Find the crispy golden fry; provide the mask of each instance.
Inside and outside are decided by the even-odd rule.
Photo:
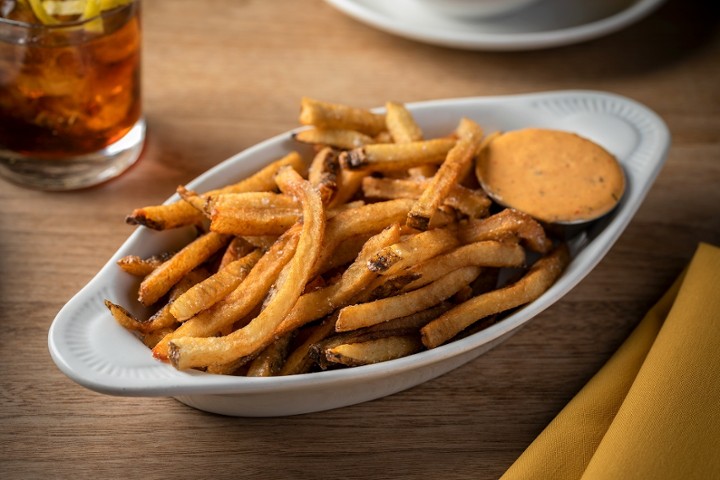
[[[236,288],[248,275],[251,270],[262,256],[262,252],[256,250],[244,257],[230,263],[208,278],[192,287],[173,302],[170,308],[170,313],[179,321],[184,321],[209,308],[224,298]]]
[[[402,170],[429,164],[438,164],[442,163],[450,150],[454,147],[456,140],[451,138],[440,138],[401,144],[375,144],[343,152],[340,156],[340,162],[344,169],[355,170],[388,172]]]
[[[366,197],[374,199],[385,199],[402,198],[419,199],[428,184],[428,180],[413,180],[386,178],[364,177],[362,185],[363,192]],[[477,218],[487,216],[491,201],[481,190],[470,189],[459,185],[454,185],[443,203],[454,208],[468,216]]]
[[[410,143],[415,141],[419,141],[423,139],[423,134],[421,129],[415,121],[412,115],[403,104],[392,102],[386,102],[386,113],[385,118],[387,129],[395,143]],[[347,147],[349,149],[355,147]]]
[[[171,340],[169,346],[169,356],[174,366],[181,369],[227,363],[239,358],[253,353],[273,335],[276,328],[290,311],[302,293],[306,284],[310,279],[310,269],[306,265],[313,265],[319,256],[325,228],[325,213],[319,193],[295,171],[290,168],[280,169],[276,179],[279,187],[284,191],[299,197],[303,206],[303,224],[297,249],[293,258],[282,271],[273,295],[260,314],[247,325],[223,337],[200,338],[182,337]]]
[[[384,115],[372,113],[368,110],[344,105],[325,102],[306,97],[302,97],[301,102],[301,110],[299,120],[302,125],[313,126],[323,129],[334,129],[355,130],[374,137],[386,129]]]
[[[328,205],[338,189],[339,185],[339,180],[340,166],[337,152],[333,149],[329,147],[324,147],[314,157],[308,170],[308,179],[312,185],[316,187],[320,192],[323,204]]]
[[[246,376],[251,377],[265,377],[278,375],[284,363],[292,336],[292,334],[285,334],[266,347],[260,354],[251,361],[246,372]]]
[[[168,260],[151,272],[142,282],[139,287],[138,298],[141,303],[147,306],[155,303],[173,287],[182,277],[205,261],[229,242],[231,237],[211,232],[196,239]]]
[[[329,362],[342,364],[348,366],[356,366],[372,364],[403,357],[417,352],[423,349],[423,345],[417,335],[405,335],[403,336],[394,336],[376,339],[361,343],[344,344],[326,350],[325,356]]]
[[[424,310],[440,303],[453,295],[463,287],[472,282],[480,273],[480,267],[471,266],[461,268],[444,276],[432,283],[420,289],[400,295],[370,302],[353,305],[343,308],[340,312],[335,330],[339,332],[352,330],[377,324],[396,318],[406,316],[419,311]]]
[[[167,359],[169,342],[175,338],[186,336],[191,337],[201,337],[214,335],[244,318],[253,311],[255,307],[261,303],[271,286],[277,279],[281,271],[294,255],[299,239],[300,226],[292,228],[277,240],[270,249],[256,264],[242,283],[223,300],[207,310],[186,321],[176,330],[161,340],[153,350],[153,356],[163,360]]]
[[[408,270],[404,275],[416,275],[417,279],[409,283],[402,290],[410,291],[431,283],[446,274],[463,266],[472,265],[482,267],[519,267],[525,264],[526,257],[524,249],[516,243],[489,241],[483,241],[461,246],[448,253],[437,256]]]
[[[134,210],[126,219],[127,223],[133,225],[142,225],[157,230],[162,230],[196,224],[202,221],[203,215],[195,208],[183,200],[178,202],[156,206],[150,206]],[[205,194],[251,192],[258,191],[269,191],[275,188],[274,176],[281,167],[289,165],[299,171],[304,171],[306,167],[302,158],[297,152],[292,152],[283,158],[272,163],[246,179],[235,184],[205,193]]]
[[[247,193],[223,194],[206,196],[205,209],[208,213],[210,220],[210,230],[219,233],[241,236],[278,235],[284,232],[298,221],[301,215],[300,206],[296,200],[290,196],[271,192],[249,192]]]
[[[561,246],[536,262],[524,277],[515,283],[503,288],[492,291],[475,297],[463,303],[444,314],[421,329],[423,344],[428,348],[434,348],[446,342],[466,328],[482,318],[526,304],[534,300],[544,293],[557,279],[561,274],[569,261],[569,256],[566,248]]]
[[[357,131],[341,129],[324,129],[315,128],[300,131],[292,135],[294,140],[304,143],[319,145],[323,145],[343,149],[349,149],[371,144],[376,143],[375,138]]]
[[[529,215],[513,209],[505,209],[496,214],[481,220],[471,220],[459,229],[458,234],[462,243],[468,243],[489,240],[496,240],[500,241],[520,239],[529,249],[541,253],[546,253],[552,247],[552,243],[548,238],[542,226]]]
[[[438,171],[429,182],[426,188],[409,213],[407,222],[408,226],[421,230],[425,230],[429,228],[430,221],[437,209],[445,200],[456,185],[467,175],[479,146],[483,135],[482,130],[477,124],[467,119],[462,119],[458,128],[459,140],[448,153],[447,157],[440,167]]]
[[[256,209],[214,209],[211,216],[210,231],[220,234],[242,236],[280,235],[286,231],[300,219],[301,215],[300,211],[296,209],[264,208]]]
[[[281,209],[296,210],[299,214],[301,206],[298,201],[294,198],[285,194],[272,192],[252,192],[205,195],[205,209],[210,215],[217,210],[235,210],[239,211],[257,209]]]
[[[125,272],[138,277],[144,277],[151,273],[152,271],[170,258],[173,254],[165,254],[163,255],[157,255],[144,259],[138,256],[132,255],[125,256],[116,262],[119,267]]]
[[[453,249],[460,244],[453,229],[435,229],[413,235],[395,244],[384,248],[371,257],[367,264],[369,269],[383,275],[393,275],[402,270]]]

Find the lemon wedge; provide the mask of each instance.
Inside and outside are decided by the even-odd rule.
[[[59,17],[78,16],[79,20],[88,20],[98,16],[103,12],[109,10],[132,3],[133,0],[27,0],[21,0],[25,3],[28,4],[39,22],[46,25],[54,25],[60,23]],[[98,28],[102,29],[102,23],[98,18],[98,22],[93,21],[89,23],[90,28],[94,30]]]

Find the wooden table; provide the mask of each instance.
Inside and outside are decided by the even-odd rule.
[[[700,240],[720,245],[720,39],[717,8],[673,0],[633,27],[590,43],[534,52],[492,53],[461,51],[421,44],[382,33],[340,14],[322,1],[153,0],[144,3],[144,86],[149,138],[142,160],[122,177],[100,187],[72,193],[43,193],[0,182],[0,477],[5,478],[267,478],[497,478],[614,351],[688,261]],[[578,287],[501,346],[447,375],[391,397],[343,409],[287,418],[248,419],[223,417],[196,411],[168,398],[128,398],[104,396],[74,384],[55,367],[47,351],[47,330],[58,311],[97,271],[133,230],[122,221],[133,207],[162,202],[174,188],[244,148],[296,126],[301,95],[367,107],[380,105],[389,99],[403,102],[450,97],[504,94],[575,88],[605,90],[632,97],[657,111],[671,128],[673,143],[666,166],[631,224],[604,260]]]

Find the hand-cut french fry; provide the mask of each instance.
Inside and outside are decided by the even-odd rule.
[[[238,210],[240,211],[248,209],[292,209],[297,210],[299,215],[301,206],[295,198],[281,193],[269,192],[254,192],[232,193],[205,195],[206,205],[205,209],[211,214],[216,210]]]
[[[308,181],[319,190],[323,204],[328,205],[337,190],[339,186],[339,180],[340,166],[337,152],[333,148],[325,147],[320,150],[315,156],[308,169]]]
[[[407,224],[412,227],[421,230],[426,230],[429,226],[431,218],[453,189],[468,173],[482,138],[482,129],[469,119],[462,119],[458,128],[459,134],[459,140],[447,154],[447,157],[409,213]]]
[[[397,243],[384,248],[377,252],[368,262],[368,269],[386,275],[393,275],[402,270],[457,247],[459,242],[454,231],[450,229],[436,229],[415,234]]]
[[[185,275],[193,269],[201,264],[230,241],[230,237],[211,232],[198,238],[185,247],[171,258],[155,269],[143,280],[139,287],[138,296],[139,301],[146,306],[154,304],[165,294]]]
[[[163,255],[156,255],[145,259],[134,255],[130,255],[123,257],[117,261],[117,265],[124,271],[134,276],[141,277],[147,276],[149,274],[156,268],[169,259],[173,255],[169,254]]]
[[[325,213],[319,193],[305,180],[291,168],[279,170],[276,179],[279,187],[283,190],[298,196],[303,204],[303,224],[297,249],[293,258],[283,270],[278,281],[278,285],[272,297],[260,314],[247,325],[223,337],[200,338],[182,337],[171,340],[169,346],[169,357],[173,364],[180,369],[227,363],[254,352],[274,334],[275,329],[290,311],[302,293],[306,284],[310,279],[310,269],[305,265],[313,265],[319,256],[325,228]]]
[[[230,263],[208,278],[192,287],[173,302],[170,308],[170,313],[179,321],[187,320],[201,311],[211,307],[231,293],[248,275],[251,270],[261,257],[263,252],[256,250],[244,257]]]
[[[328,361],[335,363],[339,363],[348,366],[356,366],[372,364],[403,357],[419,351],[424,348],[417,335],[405,335],[403,336],[394,336],[376,339],[361,343],[344,344],[326,350],[325,355]]]
[[[293,139],[302,143],[307,143],[317,145],[324,145],[344,149],[349,149],[371,144],[376,143],[375,138],[357,131],[341,129],[306,129],[293,134]]]
[[[297,209],[263,208],[249,208],[247,209],[214,209],[211,215],[210,230],[215,233],[228,235],[245,236],[278,235],[286,231],[300,219],[301,212]]]
[[[167,359],[169,342],[175,338],[186,336],[191,337],[201,337],[215,335],[223,329],[242,319],[251,312],[263,299],[272,285],[277,279],[281,271],[294,255],[299,239],[300,228],[298,226],[291,229],[279,238],[266,254],[257,262],[244,281],[224,299],[209,309],[202,312],[185,322],[176,330],[161,340],[153,350],[153,356],[163,360]]]
[[[385,120],[383,115],[373,113],[368,110],[340,104],[329,103],[306,97],[302,97],[301,102],[301,110],[299,120],[302,125],[313,126],[323,129],[342,129],[358,131],[373,136],[378,134],[386,129]]]
[[[462,243],[468,243],[489,240],[498,240],[519,239],[531,250],[541,253],[546,253],[552,247],[552,243],[548,238],[542,226],[529,215],[513,209],[505,209],[500,212],[484,219],[468,221],[466,225],[461,227],[458,232],[459,237]]]
[[[245,193],[233,193],[208,196],[205,208],[210,218],[210,230],[219,233],[241,236],[277,235],[284,232],[298,221],[301,215],[300,207],[297,200],[288,195],[269,192],[249,192]]]
[[[423,344],[428,348],[434,348],[448,341],[464,329],[482,318],[526,304],[534,300],[544,293],[556,280],[561,275],[569,260],[567,249],[563,246],[557,248],[548,255],[537,261],[530,269],[527,274],[514,284],[475,297],[461,304],[437,318],[421,329]]]
[[[386,102],[386,114],[385,118],[387,129],[395,143],[408,143],[423,140],[423,134],[421,129],[415,121],[412,115],[403,104],[392,102]],[[349,149],[355,147],[347,147]]]
[[[188,225],[192,225],[202,221],[203,216],[198,210],[184,201],[162,205],[145,207],[134,210],[126,219],[127,223],[133,225],[141,225],[158,230],[163,230]],[[283,158],[272,163],[246,179],[234,184],[209,192],[205,194],[226,193],[235,193],[273,190],[275,186],[274,177],[279,168],[289,165],[299,171],[304,171],[305,167],[304,159],[296,152],[291,152]]]
[[[384,322],[396,318],[405,316],[429,308],[442,302],[473,281],[480,272],[480,267],[468,266],[459,269],[446,275],[434,282],[422,288],[396,296],[365,303],[356,304],[345,307],[341,310],[336,325],[336,332],[348,331]]]
[[[259,355],[252,360],[249,365],[246,374],[249,377],[264,377],[278,375],[284,363],[289,345],[293,335],[289,333],[280,337],[261,351]]]
[[[403,170],[428,164],[438,164],[442,163],[450,150],[454,147],[456,140],[451,138],[434,139],[401,144],[375,144],[343,152],[340,156],[341,163],[344,168],[352,170],[363,170],[387,172]]]
[[[413,180],[386,178],[364,177],[362,186],[363,193],[367,198],[380,199],[406,198],[419,199],[428,184],[427,180]],[[484,192],[467,188],[460,185],[454,185],[444,201],[445,204],[458,210],[469,217],[483,217],[487,215],[491,202]]]
[[[525,251],[516,243],[492,241],[481,241],[459,247],[452,251],[435,257],[413,267],[407,271],[405,275],[416,275],[417,279],[407,284],[402,291],[410,291],[431,283],[446,274],[463,266],[472,265],[482,267],[521,267],[525,262],[526,258]]]

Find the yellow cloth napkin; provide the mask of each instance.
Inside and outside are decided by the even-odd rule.
[[[650,311],[614,355],[568,404],[504,474],[501,480],[534,479],[580,480],[613,479],[720,479],[720,249],[707,244],[700,244],[689,266],[664,296]]]

